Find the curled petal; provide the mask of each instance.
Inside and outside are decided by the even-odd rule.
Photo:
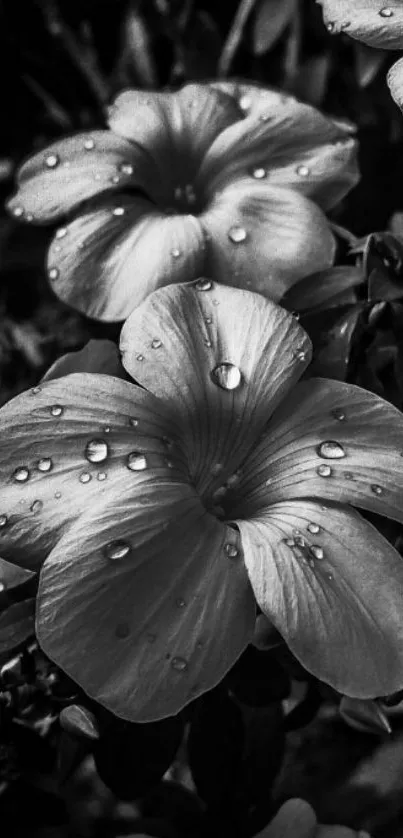
[[[172,478],[145,471],[132,481],[130,489],[126,478],[121,486],[111,486],[96,509],[90,509],[60,541],[46,562],[41,572],[37,611],[37,634],[44,651],[94,698],[118,716],[131,721],[150,721],[176,714],[183,706],[219,682],[241,653],[252,636],[255,619],[255,603],[243,562],[229,557],[227,545],[237,543],[238,535],[206,512],[192,487]]]
[[[194,279],[203,272],[205,255],[202,228],[194,215],[166,215],[156,211],[154,205],[142,197],[124,197],[82,214],[66,227],[66,234],[61,240],[56,234],[48,254],[48,275],[54,291],[60,298],[88,316],[108,321],[122,320],[155,289],[166,284]]]
[[[403,685],[403,624],[401,607],[403,592],[403,561],[395,549],[369,524],[355,512],[338,506],[325,505],[302,499],[274,504],[250,521],[238,521],[249,576],[259,606],[280,632],[293,653],[310,672],[339,691],[354,697],[368,698],[398,690]]]
[[[9,402],[0,412],[0,553],[6,559],[34,571],[41,565],[58,539],[87,507],[97,508],[110,484],[114,485],[117,493],[128,491],[137,472],[128,467],[128,458],[135,452],[138,466],[154,468],[161,475],[171,475],[184,470],[179,450],[171,453],[168,466],[164,436],[175,438],[176,426],[163,407],[150,394],[130,383],[109,376],[80,373],[46,382]]]
[[[357,3],[352,0],[318,0],[323,8],[324,20],[329,31],[333,34],[343,32],[373,47],[380,47],[386,49],[401,49],[403,45],[403,8],[399,0],[361,0]]]
[[[397,105],[403,110],[403,59],[399,59],[390,69],[387,76],[388,85],[392,96]],[[403,44],[403,38],[402,40],[402,46]]]
[[[263,438],[250,457],[244,471],[244,478],[239,490],[239,509],[241,515],[257,514],[269,504],[292,498],[311,497],[324,498],[353,505],[403,522],[402,492],[403,488],[403,416],[400,411],[376,395],[353,385],[326,379],[312,379],[298,384],[282,404],[268,424]]]
[[[26,161],[19,171],[17,181],[18,191],[8,204],[9,211],[19,218],[40,223],[50,222],[67,214],[84,201],[106,192],[131,189],[141,189],[154,200],[163,199],[164,193],[160,175],[147,151],[108,131],[95,131],[76,135],[57,141]],[[63,231],[62,227],[59,233],[62,241]]]
[[[270,90],[248,85],[238,85],[239,103],[247,103],[245,119],[232,125],[218,137],[207,152],[198,176],[201,182],[207,182],[207,193],[213,195],[219,189],[240,178],[248,177],[252,183],[257,180],[266,180],[270,185],[294,188],[311,198],[325,209],[332,207],[358,182],[357,145],[353,135],[354,126],[332,120],[310,106],[300,102],[293,97]]]
[[[122,362],[132,377],[160,398],[181,419],[190,473],[201,493],[214,493],[217,488],[223,496],[227,479],[232,485],[238,481],[234,473],[255,443],[273,410],[301,375],[310,359],[310,343],[306,334],[295,318],[276,305],[256,294],[215,284],[210,280],[199,279],[195,284],[169,287],[156,292],[134,311],[123,327],[121,338]]]
[[[118,350],[116,346],[112,341],[106,340],[91,340],[80,350],[67,353],[56,360],[45,374],[41,380],[44,381],[63,377],[72,373],[82,372],[91,373],[99,373],[121,378],[126,378],[125,372],[121,364]]]
[[[308,199],[294,191],[251,182],[244,178],[225,188],[199,219],[207,231],[207,262],[209,274],[230,285],[249,288],[277,301],[297,281],[303,277],[332,265],[335,252],[335,241],[322,211]]]

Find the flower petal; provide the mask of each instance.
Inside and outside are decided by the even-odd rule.
[[[181,419],[190,473],[201,494],[222,487],[229,477],[235,483],[234,472],[255,443],[273,410],[301,375],[309,361],[310,343],[306,333],[292,316],[279,307],[259,295],[215,284],[209,280],[200,280],[194,284],[170,287],[154,292],[126,321],[121,334],[122,363],[133,378],[160,398]]]
[[[403,629],[402,608],[403,586],[403,560],[395,549],[369,524],[354,511],[301,499],[275,504],[267,508],[251,521],[238,521],[247,568],[257,601],[261,609],[281,633],[293,653],[308,671],[347,695],[363,698],[386,694],[403,687]]]
[[[207,232],[208,248],[206,256],[208,274],[227,284],[249,288],[277,301],[294,283],[303,277],[332,265],[335,252],[335,241],[322,211],[309,200],[295,191],[251,182],[245,178],[225,188],[199,218]]]
[[[105,374],[119,378],[126,378],[125,372],[121,364],[118,350],[116,346],[112,341],[106,340],[91,340],[80,350],[67,353],[56,360],[43,376],[42,381],[45,381],[63,377],[72,373],[81,372]]]
[[[110,484],[119,492],[129,491],[137,473],[127,467],[128,457],[133,451],[146,458],[148,466],[161,475],[171,476],[183,471],[180,450],[171,451],[168,465],[164,436],[175,439],[177,428],[165,409],[152,395],[130,383],[108,376],[82,373],[46,382],[17,397],[0,410],[0,553],[5,559],[34,570],[40,566],[60,536],[88,506],[96,510]]]
[[[289,800],[281,806],[275,817],[265,829],[255,837],[257,838],[315,838],[316,832],[317,819],[314,811],[310,805],[304,800],[295,798]]]
[[[247,645],[253,634],[255,619],[255,603],[243,562],[229,557],[226,545],[236,543],[239,535],[207,513],[191,485],[144,471],[128,492],[128,480],[119,489],[116,485],[107,490],[101,504],[87,513],[60,541],[46,562],[41,572],[37,611],[37,634],[44,651],[92,697],[120,717],[132,721],[150,721],[176,714],[183,706],[219,682]]]
[[[8,210],[18,218],[43,223],[55,220],[65,215],[82,202],[102,193],[131,189],[141,189],[154,200],[162,199],[164,194],[162,181],[147,151],[107,131],[95,131],[79,134],[57,141],[26,161],[18,173],[18,191],[8,204]],[[64,227],[58,232],[62,239]]]
[[[402,494],[403,490],[403,416],[400,411],[376,395],[353,385],[326,379],[312,379],[298,384],[282,404],[266,427],[264,436],[248,460],[243,481],[239,488],[239,509],[242,515],[255,514],[269,504],[292,498],[309,497],[325,498],[343,503],[348,503],[403,522]]]
[[[61,240],[56,234],[48,254],[48,275],[55,293],[63,300],[88,316],[108,321],[124,320],[146,296],[162,285],[194,279],[203,272],[205,254],[203,232],[197,218],[192,215],[165,215],[156,211],[154,205],[143,197],[124,197],[80,215],[66,229],[66,234]]]
[[[399,59],[390,69],[387,75],[387,82],[392,96],[397,105],[403,110],[403,59]],[[402,40],[402,47],[403,45],[403,38]]]
[[[235,85],[241,105],[247,103],[245,119],[234,124],[219,135],[207,153],[198,176],[201,183],[207,182],[207,192],[211,195],[239,178],[249,177],[250,182],[267,179],[270,185],[294,188],[317,202],[325,209],[332,207],[358,182],[357,145],[353,135],[354,128],[351,124],[338,122],[325,116],[314,108],[282,93],[249,85]]]
[[[324,20],[329,31],[333,34],[343,32],[373,47],[381,47],[385,49],[401,49],[403,45],[403,8],[401,2],[378,0],[361,0],[357,3],[352,0],[317,0],[323,7]]]

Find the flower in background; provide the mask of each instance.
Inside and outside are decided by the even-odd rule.
[[[48,254],[48,274],[52,286],[61,299],[90,316],[111,321],[124,319],[148,294],[159,287],[207,275],[229,285],[247,287],[276,301],[299,278],[332,265],[336,244],[323,211],[330,209],[357,183],[356,146],[351,126],[336,122],[290,96],[251,85],[220,83],[187,85],[176,93],[157,93],[132,90],[119,95],[108,116],[109,130],[82,133],[56,142],[27,161],[20,170],[17,193],[8,204],[16,218],[41,224],[60,222]]]
[[[0,412],[0,554],[7,560],[40,572],[36,629],[43,650],[96,700],[127,720],[147,721],[171,715],[221,680],[254,636],[256,602],[306,669],[347,695],[366,697],[389,694],[403,686],[403,564],[399,554],[350,504],[403,521],[403,417],[399,411],[375,395],[348,384],[321,379],[298,382],[309,361],[311,343],[294,316],[259,295],[202,280],[158,290],[133,312],[122,330],[121,351],[125,369],[142,387],[117,376],[116,349],[111,346],[108,376],[107,346],[103,341],[100,354],[101,374],[97,374],[97,343],[76,356],[62,362],[63,377],[50,379],[8,403]]]

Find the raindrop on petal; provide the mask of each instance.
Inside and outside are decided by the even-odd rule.
[[[21,466],[15,470],[12,476],[13,480],[19,483],[23,483],[25,482],[29,479],[30,473],[29,469],[25,466]]]
[[[301,165],[296,168],[296,173],[301,177],[308,177],[310,173],[310,169],[305,165]]]
[[[234,488],[240,481],[241,477],[241,476],[239,472],[235,472],[234,474],[229,476],[227,480],[227,487],[230,489]]]
[[[48,270],[48,275],[50,279],[55,280],[59,277],[59,272],[58,268],[54,267]]]
[[[382,487],[381,486],[376,484],[372,484],[371,487],[371,491],[376,495],[380,496],[383,492],[384,491]]]
[[[224,464],[218,463],[211,465],[211,473],[216,476],[220,474],[222,471],[224,467],[223,465]]]
[[[60,239],[64,238],[67,234],[67,228],[65,227],[60,227],[56,232],[55,237],[56,239]]]
[[[45,163],[47,168],[53,169],[57,167],[59,165],[60,161],[60,157],[56,154],[49,154],[45,159]]]
[[[88,442],[85,448],[85,456],[88,461],[92,463],[96,463],[103,462],[107,457],[109,453],[107,443],[101,438],[95,438]]]
[[[5,527],[8,521],[7,515],[3,514],[1,515],[0,516],[0,528],[1,528]]]
[[[63,406],[57,404],[52,406],[51,405],[50,411],[51,415],[55,417],[60,417],[63,413]]]
[[[19,206],[17,206],[12,209],[12,214],[17,218],[23,217],[24,211],[23,207]]]
[[[290,538],[288,538],[284,540],[284,542],[288,547],[292,548],[296,546],[294,539]]]
[[[313,522],[307,525],[307,529],[310,533],[314,534],[318,534],[320,531],[320,526],[317,524]]]
[[[180,657],[174,657],[171,662],[171,667],[176,671],[181,672],[187,669],[188,664],[186,660],[184,658]]]
[[[98,481],[102,482],[103,481],[107,478],[107,476],[106,472],[98,472],[97,477]]]
[[[88,151],[89,150],[93,150],[95,146],[95,143],[93,139],[91,138],[89,138],[84,141],[84,149]]]
[[[125,214],[125,210],[123,207],[119,206],[113,209],[112,214],[117,217],[123,216]]]
[[[182,598],[178,598],[177,597],[176,602],[177,607],[182,608],[186,606],[186,601]]]
[[[346,456],[345,452],[342,446],[336,441],[330,440],[322,442],[318,447],[317,452],[319,456],[325,459],[340,459]]]
[[[208,291],[212,289],[213,285],[212,280],[202,278],[196,281],[196,289],[199,291]]]
[[[242,382],[242,373],[238,367],[230,363],[225,362],[216,366],[211,373],[212,380],[222,389],[230,391],[238,388]]]
[[[234,243],[238,244],[243,242],[247,239],[248,235],[246,230],[242,227],[238,226],[232,226],[228,232],[228,236],[230,240]]]
[[[41,391],[41,387],[33,387],[31,391],[32,395],[36,395],[40,393]]]
[[[157,349],[161,347],[162,347],[162,341],[159,339],[156,338],[152,340],[151,346],[153,349]]]
[[[310,549],[310,550],[312,554],[316,559],[320,560],[324,558],[324,551],[322,547],[318,545],[312,545]]]
[[[131,549],[130,544],[123,540],[115,540],[106,545],[105,550],[105,556],[110,560],[117,560],[125,558],[129,553]]]
[[[392,9],[388,7],[383,7],[379,12],[379,16],[383,17],[384,18],[388,18],[392,17],[394,13]]]
[[[323,464],[319,466],[317,470],[317,474],[322,477],[330,477],[332,474],[332,470],[330,466],[328,465]]]
[[[133,417],[129,417],[129,424],[133,427],[137,427],[139,423],[139,421],[137,418]]]
[[[53,463],[51,459],[52,458],[46,457],[45,458],[41,458],[37,463],[37,468],[40,472],[45,473],[50,471],[53,467]]]
[[[266,178],[267,174],[267,170],[263,167],[257,167],[253,170],[252,175],[253,177],[258,180]]]
[[[172,249],[171,253],[174,258],[179,258],[181,254],[181,253],[180,249],[176,248],[175,248],[173,249]]]
[[[232,559],[238,557],[239,553],[239,550],[236,545],[229,543],[228,542],[225,546],[225,551],[227,556]]]
[[[141,362],[144,360],[144,356],[141,353],[136,356],[138,361]]]
[[[62,493],[59,491],[57,491],[54,496],[56,499],[60,499],[62,497]]]
[[[249,96],[245,94],[240,97],[239,102],[239,107],[244,111],[248,111],[250,108],[252,104],[252,100],[251,100],[250,96]]]
[[[123,162],[119,165],[119,171],[123,174],[128,175],[132,175],[133,173],[133,167],[131,163]]]
[[[35,513],[39,513],[43,508],[43,503],[41,500],[37,499],[32,503],[30,508],[31,512]]]
[[[83,472],[79,477],[79,481],[83,484],[89,483],[92,479],[92,477],[90,473],[88,472]]]
[[[345,421],[346,419],[346,415],[343,409],[339,408],[335,408],[331,413],[332,417],[338,421]]]
[[[147,460],[144,454],[139,452],[131,452],[127,458],[127,469],[134,471],[144,471],[147,467]]]
[[[329,33],[331,33],[333,32],[335,27],[335,23],[331,21],[330,21],[326,24],[326,28]]]

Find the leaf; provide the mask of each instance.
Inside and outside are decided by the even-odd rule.
[[[355,72],[356,79],[359,87],[366,88],[374,81],[386,59],[386,55],[384,51],[370,47],[364,44],[356,43],[354,46]]]
[[[362,308],[359,303],[348,310],[344,315],[339,318],[328,333],[326,344],[315,353],[312,365],[310,371],[312,375],[333,378],[340,381],[346,380],[347,375],[351,349],[354,334],[360,319]]]
[[[0,659],[5,655],[9,654],[17,649],[29,638],[35,634],[35,600],[32,598],[13,604],[0,615]]]
[[[296,10],[297,0],[260,0],[255,16],[252,35],[253,51],[255,55],[261,55],[268,51],[279,39],[290,22],[292,17]]]
[[[327,269],[304,278],[291,287],[281,300],[281,304],[288,309],[303,312],[313,311],[317,312],[349,303],[357,302],[357,295],[355,289],[365,281],[365,275],[361,269],[353,266],[345,265]]]

